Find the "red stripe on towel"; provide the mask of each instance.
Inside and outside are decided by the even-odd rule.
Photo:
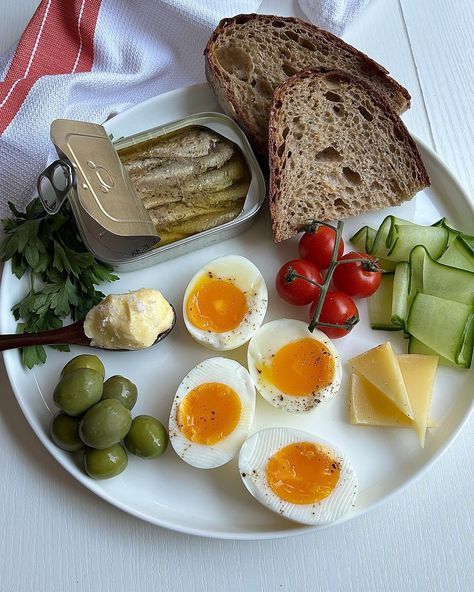
[[[101,0],[43,0],[30,21],[21,38],[5,78],[0,84],[0,135],[5,130],[14,118],[34,84],[41,77],[47,75],[57,75],[90,71],[93,65],[94,53],[93,41]]]

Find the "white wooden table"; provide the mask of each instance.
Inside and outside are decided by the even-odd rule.
[[[368,514],[333,529],[305,537],[265,542],[237,542],[202,539],[177,534],[143,523],[113,508],[75,482],[43,449],[26,422],[11,391],[1,362],[0,430],[2,441],[0,452],[0,592],[149,591],[304,591],[466,591],[474,589],[474,473],[473,469],[474,417],[469,422],[452,446],[428,473],[405,491]],[[413,94],[412,109],[403,117],[408,127],[438,152],[470,194],[474,196],[474,6],[471,0],[374,0],[343,37],[383,64]],[[35,8],[38,0],[0,0],[0,53],[17,38]],[[290,1],[264,1],[265,11],[288,14],[293,5]]]

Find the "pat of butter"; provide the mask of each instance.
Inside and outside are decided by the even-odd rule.
[[[172,307],[158,290],[143,288],[126,294],[109,295],[87,313],[84,324],[84,332],[91,340],[91,345],[108,349],[122,349],[135,350],[149,347],[154,343],[159,334],[167,330],[172,326],[174,313]]]

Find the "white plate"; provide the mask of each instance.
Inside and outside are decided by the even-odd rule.
[[[144,461],[130,455],[129,466],[122,475],[109,481],[96,482],[87,477],[71,455],[58,449],[49,439],[48,426],[55,408],[51,397],[62,366],[73,356],[85,352],[86,348],[74,347],[69,355],[49,349],[46,365],[27,372],[21,365],[18,350],[4,353],[7,371],[17,399],[29,423],[47,449],[76,479],[105,500],[142,519],[177,531],[219,538],[244,539],[268,539],[313,532],[323,527],[306,527],[287,521],[268,511],[250,497],[241,481],[235,460],[216,470],[199,470],[188,466],[176,456],[171,446],[159,460]],[[428,432],[425,449],[420,449],[414,430],[352,427],[347,420],[347,375],[341,386],[340,394],[331,404],[306,417],[291,415],[273,408],[257,394],[257,409],[253,430],[269,426],[293,426],[319,435],[347,452],[359,477],[360,488],[356,506],[341,522],[363,513],[405,486],[434,462],[453,440],[472,410],[472,371],[440,368],[436,382],[431,415],[441,426]],[[104,292],[119,292],[145,287],[161,289],[180,312],[185,286],[197,269],[215,257],[227,254],[240,254],[252,260],[262,271],[269,287],[269,308],[266,321],[283,317],[305,319],[307,311],[286,304],[277,297],[273,287],[275,274],[282,263],[298,256],[296,239],[277,246],[272,242],[268,217],[262,214],[253,228],[238,237],[141,271],[122,274],[120,281],[103,287]],[[139,399],[133,413],[155,415],[166,424],[175,391],[183,376],[198,362],[213,355],[189,337],[180,315],[171,337],[152,349],[136,352],[102,352],[107,375],[124,374],[139,386]],[[348,220],[345,227],[345,239],[365,223],[377,227],[388,212],[421,224],[430,224],[444,216],[461,229],[474,216],[469,199],[437,156],[422,143],[418,143],[433,185],[402,206]],[[109,121],[106,128],[117,138],[196,112],[219,109],[208,85],[202,84],[161,95],[133,108]],[[360,302],[361,321],[350,336],[336,342],[343,361],[389,338],[399,352],[405,351],[406,343],[399,334],[371,330],[368,326],[365,303]],[[2,278],[0,301],[1,329],[3,333],[16,331],[10,309],[25,293],[27,281],[16,281],[8,264]],[[227,355],[245,364],[246,351],[244,347]]]

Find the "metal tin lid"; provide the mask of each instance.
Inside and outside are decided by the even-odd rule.
[[[123,167],[106,131],[101,125],[77,121],[57,119],[51,123],[50,135],[60,158],[66,158],[73,167],[75,178],[75,188],[80,207],[86,214],[85,219],[92,219],[99,230],[103,228],[104,233],[114,235],[115,242],[120,237],[136,239],[143,236],[144,244],[141,250],[152,247],[159,239],[148,213],[138,197],[126,171]],[[129,251],[125,247],[124,252]]]

